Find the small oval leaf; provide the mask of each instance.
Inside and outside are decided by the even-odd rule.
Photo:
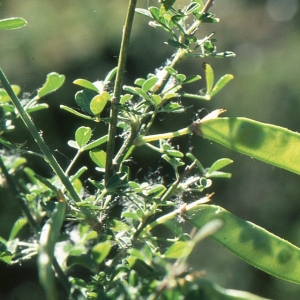
[[[228,158],[224,158],[220,159],[213,163],[211,167],[209,168],[208,173],[213,173],[211,172],[217,171],[234,162],[232,161],[234,160],[232,160]]]
[[[73,82],[73,83],[87,89],[89,89],[96,92],[99,92],[98,88],[91,82],[87,80],[83,79],[78,79],[74,81]]]
[[[93,115],[93,114],[90,108],[90,104],[95,95],[95,94],[93,91],[89,90],[84,90],[77,92],[75,95],[75,100],[78,106],[91,115]]]
[[[105,168],[106,162],[106,153],[102,150],[91,150],[89,153],[90,156],[93,161],[97,166],[101,168]]]
[[[38,90],[38,94],[39,98],[40,98],[50,93],[55,91],[61,87],[65,80],[65,76],[63,75],[61,75],[55,72],[54,72],[47,74],[47,78],[45,84],[39,89]]]
[[[230,74],[225,74],[227,75],[222,76],[218,81],[211,92],[210,96],[212,97],[216,94],[230,82],[234,77],[234,76]]]
[[[75,135],[75,139],[80,149],[81,148],[87,144],[90,139],[92,135],[92,132],[91,128],[82,126],[83,127],[78,128],[76,131]]]
[[[102,263],[109,253],[111,249],[111,242],[107,241],[106,241],[102,243],[99,243],[92,248],[92,255],[95,262],[95,263],[100,264]]]
[[[144,92],[149,92],[147,91],[151,90],[152,87],[154,87],[158,80],[158,78],[156,77],[152,77],[150,78],[143,83],[142,88]]]
[[[107,92],[105,91],[98,95],[94,96],[90,104],[90,109],[94,115],[99,115],[102,111],[107,103],[111,98],[110,94]]]
[[[0,30],[8,30],[17,29],[26,26],[27,22],[25,19],[21,18],[13,17],[14,18],[9,18],[0,20]]]

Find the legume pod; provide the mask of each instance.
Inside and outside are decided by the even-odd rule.
[[[191,128],[192,132],[219,143],[226,147],[273,165],[290,171],[295,173],[300,174],[300,134],[281,127],[269,124],[258,122],[250,119],[237,117],[223,118],[213,117],[211,118],[205,118],[198,123],[192,124]]]
[[[52,268],[52,265],[54,253],[54,248],[57,241],[62,224],[65,216],[66,206],[66,201],[58,201],[50,219],[46,222],[41,231],[39,243],[38,259],[38,263],[39,279],[41,284],[45,291],[48,300],[53,300],[57,299],[57,294],[55,284],[55,279],[54,272]]]
[[[299,284],[300,284],[300,249],[288,242],[278,237],[264,229],[248,221],[243,220],[239,218],[222,208],[214,205],[201,204],[195,205],[185,211],[187,220],[196,227],[200,228],[213,219],[219,219],[223,221],[223,227],[211,235],[210,237],[250,264],[276,277]]]

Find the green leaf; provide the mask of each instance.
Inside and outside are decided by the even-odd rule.
[[[212,53],[208,56],[210,56],[218,58],[225,58],[230,57],[234,57],[237,55],[233,52],[229,51],[225,51],[225,52],[216,53]]]
[[[153,185],[149,190],[145,190],[144,194],[148,196],[151,195],[156,197],[160,196],[166,191],[166,187],[165,186],[161,184],[156,184],[158,185]]]
[[[178,74],[175,76],[176,80],[177,80],[181,83],[185,81],[186,80],[186,76],[183,74]]]
[[[25,218],[19,218],[14,224],[11,230],[10,235],[8,240],[10,241],[17,237],[17,236],[21,230],[27,223],[27,219]]]
[[[87,89],[89,89],[93,91],[98,93],[99,91],[97,87],[91,82],[87,80],[83,79],[78,79],[74,81],[73,82],[73,83]]]
[[[204,7],[203,2],[202,0],[192,0],[192,2],[199,4],[199,6],[196,10],[195,12],[197,12],[197,13],[202,11],[203,7]]]
[[[134,82],[134,84],[140,86],[141,88],[146,81],[146,79],[142,78],[137,78]]]
[[[90,108],[90,104],[92,100],[95,96],[95,94],[93,91],[89,90],[84,90],[77,92],[75,95],[75,100],[78,106],[86,112],[91,115],[94,115],[91,110]]]
[[[46,95],[55,91],[60,88],[63,84],[65,80],[65,76],[54,72],[47,74],[47,78],[45,84],[39,89],[38,90],[38,94],[39,98],[40,98]]]
[[[203,23],[217,23],[221,20],[219,18],[215,18],[213,14],[209,13],[206,13],[202,14],[197,12],[195,13],[194,14],[194,15],[197,19]]]
[[[100,94],[95,96],[92,100],[90,104],[90,109],[94,115],[99,115],[103,110],[108,101],[112,98],[111,97],[109,93],[105,91],[104,91]]]
[[[136,8],[135,11],[140,14],[150,18],[152,19],[152,16],[150,12],[146,9]]]
[[[71,180],[72,184],[75,180],[79,179],[79,178],[84,172],[88,170],[88,168],[84,166],[82,166],[71,178]]]
[[[163,108],[163,111],[170,113],[172,112],[173,113],[180,113],[184,111],[184,107],[181,105],[177,103],[170,103],[166,104]],[[165,98],[164,99],[165,101]]]
[[[206,80],[206,94],[210,95],[214,84],[214,74],[213,70],[209,64],[204,63],[203,66],[205,70]]]
[[[188,46],[179,42],[174,40],[168,39],[166,43],[171,46],[177,48],[188,49]]]
[[[100,264],[102,263],[109,253],[111,249],[111,243],[110,241],[106,241],[102,243],[99,243],[92,248],[92,255],[95,262],[95,263]]]
[[[39,181],[42,183],[51,190],[55,192],[56,193],[57,191],[57,187],[54,186],[50,181],[50,180],[38,174],[34,174],[34,177]]]
[[[211,167],[209,168],[208,173],[213,173],[211,172],[217,171],[234,162],[233,161],[233,160],[227,158],[223,158],[221,159],[220,159],[213,163]]]
[[[187,15],[195,11],[196,13],[199,9],[200,7],[201,9],[201,5],[199,3],[193,2],[189,4],[186,9],[185,14],[187,14]]]
[[[230,74],[225,74],[227,75],[222,76],[215,85],[212,91],[211,92],[210,96],[212,97],[216,94],[231,81],[234,77],[234,76]]]
[[[88,116],[80,113],[73,109],[63,105],[60,105],[60,108],[79,117],[90,120],[94,120],[96,118]]]
[[[79,147],[79,148],[83,148],[88,142],[90,139],[92,135],[92,131],[90,127],[86,127],[82,126],[77,129],[75,135],[75,139]]]
[[[86,254],[82,254],[78,256],[71,255],[67,257],[66,263],[67,267],[71,267],[77,265],[83,266],[84,267],[91,271],[93,271],[95,267],[94,262],[91,256],[91,255]]]
[[[80,149],[76,141],[72,140],[70,140],[67,142],[70,147],[74,148],[79,150]]]
[[[152,103],[153,103],[153,101],[146,92],[143,91],[143,89],[137,87],[125,86],[124,85],[123,89],[131,93],[143,98],[144,99]]]
[[[201,76],[199,75],[194,75],[190,76],[180,83],[183,84],[187,84],[197,81],[201,79]]]
[[[11,252],[7,251],[4,251],[0,252],[0,261],[2,261],[6,263],[6,264],[10,264],[13,256]]]
[[[160,17],[164,16],[168,10],[170,10],[172,6],[176,1],[177,0],[162,0],[161,2],[162,4],[160,8]]]
[[[105,168],[106,162],[106,153],[102,150],[91,150],[89,153],[90,156],[93,161],[97,166],[101,168]]]
[[[205,176],[208,178],[231,178],[232,176],[232,174],[230,173],[218,171],[213,171],[215,172],[207,173]]]
[[[48,104],[44,103],[40,103],[42,104],[36,104],[32,107],[28,108],[26,108],[26,112],[29,114],[31,114],[31,113],[39,111],[43,109],[47,109],[49,107]]]
[[[300,134],[278,126],[259,122],[245,118],[207,118],[195,126],[193,132],[211,140],[219,143],[224,146],[262,161],[298,174],[300,174],[300,150]]]
[[[0,143],[10,149],[15,150],[17,147],[13,144],[11,143],[3,137],[1,135],[0,138]]]
[[[8,95],[6,91],[4,90],[6,89],[0,88],[0,103],[5,103],[10,101],[11,99]],[[15,94],[16,95],[18,96],[21,90],[20,86],[16,85],[11,85],[11,87],[13,90]]]
[[[99,146],[106,142],[107,142],[108,136],[109,135],[106,135],[88,144],[83,147],[83,150],[89,150]]]
[[[13,17],[14,18],[9,18],[0,20],[0,30],[8,30],[17,29],[26,26],[27,22],[25,19],[21,18]]]
[[[160,22],[160,10],[156,7],[150,7],[149,10],[152,16],[156,21]]]
[[[120,100],[120,104],[125,104],[125,103],[133,98],[133,95],[129,94],[126,94],[122,96]]]
[[[142,88],[142,90],[145,92],[147,92],[153,88],[157,82],[158,80],[158,78],[156,77],[152,77],[148,79],[143,83]]]
[[[236,255],[250,264],[276,277],[299,284],[300,282],[300,249],[288,242],[278,237],[264,229],[248,221],[242,220],[219,206],[202,204],[198,204],[186,210],[185,213],[189,222],[199,229],[212,220],[219,219],[223,222],[223,227],[211,235],[210,237],[232,252]]]
[[[118,69],[118,67],[113,68],[110,72],[109,70],[109,72],[106,76],[104,80],[104,87],[105,89],[106,85],[112,81],[116,74]]]
[[[165,154],[166,152],[169,156],[176,157],[184,157],[184,154],[181,152],[177,150],[171,149],[169,150],[165,150]]]
[[[126,187],[128,186],[127,175],[127,173],[116,173],[109,179],[106,185],[106,188],[112,190],[116,189],[114,188],[119,188]]]
[[[186,241],[179,241],[177,242],[176,242],[169,247],[163,256],[163,257],[173,259],[180,258],[184,256],[188,256],[191,252],[193,248],[189,246],[189,241],[185,242]]]
[[[177,71],[173,68],[169,67],[165,67],[165,69],[170,75],[175,76],[177,75]]]
[[[130,231],[130,227],[125,223],[116,219],[110,219],[107,223],[109,229],[110,229],[115,232],[124,232],[124,231],[128,232]]]
[[[162,100],[161,96],[154,94],[152,95],[151,96],[151,97],[156,107],[157,106],[162,102]]]

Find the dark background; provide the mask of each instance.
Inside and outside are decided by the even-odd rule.
[[[122,29],[128,1],[106,0],[62,0],[43,1],[7,0],[0,3],[0,19],[16,16],[25,18],[29,23],[26,27],[16,31],[0,31],[0,65],[11,83],[20,85],[23,92],[34,93],[44,82],[47,74],[53,71],[66,75],[66,82],[60,90],[44,99],[51,108],[33,116],[38,128],[44,132],[44,137],[62,165],[66,167],[75,153],[67,144],[67,140],[74,139],[75,130],[81,125],[95,126],[78,119],[59,109],[60,103],[75,108],[74,95],[79,89],[71,83],[78,78],[85,78],[91,81],[103,79],[106,73],[116,66]],[[234,74],[235,79],[210,102],[182,99],[183,104],[191,107],[184,115],[166,116],[153,130],[159,132],[174,130],[174,122],[179,129],[190,124],[197,111],[204,108],[204,114],[218,108],[227,109],[226,116],[241,116],[299,131],[300,93],[299,79],[300,27],[299,0],[271,0],[267,1],[239,0],[216,0],[211,12],[221,19],[220,24],[202,24],[196,36],[203,37],[214,31],[219,51],[230,50],[236,52],[237,58],[219,59],[205,59],[215,70],[215,79],[226,73]],[[217,144],[199,138],[187,137],[176,140],[184,151],[193,144],[195,154],[206,168],[219,158],[228,157],[234,159],[234,164],[226,169],[234,174],[230,180],[216,180],[208,192],[215,192],[214,203],[222,206],[238,216],[253,222],[300,247],[300,193],[299,176],[233,152]],[[224,287],[251,291],[265,297],[276,299],[299,299],[300,289],[298,285],[282,281],[260,271],[240,260],[210,239],[201,242],[192,255],[191,263],[196,269],[205,270],[208,278]],[[148,73],[161,66],[172,53],[173,49],[164,44],[168,34],[148,26],[148,19],[136,14],[127,66],[126,83],[131,84],[136,77],[145,77]],[[24,263],[21,267],[0,265],[0,299],[9,294],[11,299],[40,299],[39,288],[36,283],[35,260]],[[12,224],[19,214],[10,194],[4,188],[0,192],[0,235],[7,239]],[[141,148],[140,154],[136,153],[135,160],[143,163],[142,175],[156,169],[159,158],[156,154]],[[187,60],[179,69],[187,75],[203,74],[202,64],[204,60]],[[36,171],[46,176],[52,175],[42,162],[28,158],[28,165]],[[20,135],[11,134],[11,139],[18,143],[26,142],[29,147],[35,144],[23,129]],[[206,86],[203,80],[191,87],[192,93]],[[95,129],[94,134],[104,134],[105,126]],[[148,1],[140,0],[137,7],[146,7]],[[90,164],[89,158],[85,157],[80,163]],[[180,0],[177,4],[186,5],[188,0]],[[147,154],[147,164],[143,158]],[[157,1],[149,0],[150,5]]]

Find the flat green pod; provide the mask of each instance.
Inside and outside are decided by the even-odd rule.
[[[191,128],[192,132],[219,143],[231,149],[257,159],[273,165],[290,171],[295,173],[300,174],[300,134],[289,130],[285,128],[269,124],[258,122],[250,119],[237,117],[224,118],[212,117],[205,118],[197,123],[192,124]]]
[[[280,238],[257,225],[239,218],[222,208],[214,205],[201,204],[188,206],[184,212],[186,216],[186,220],[199,229],[209,222],[215,219],[220,219],[223,223],[223,227],[211,235],[210,237],[225,247],[236,255],[250,264],[276,277],[295,283],[300,284],[300,249],[287,241]]]

